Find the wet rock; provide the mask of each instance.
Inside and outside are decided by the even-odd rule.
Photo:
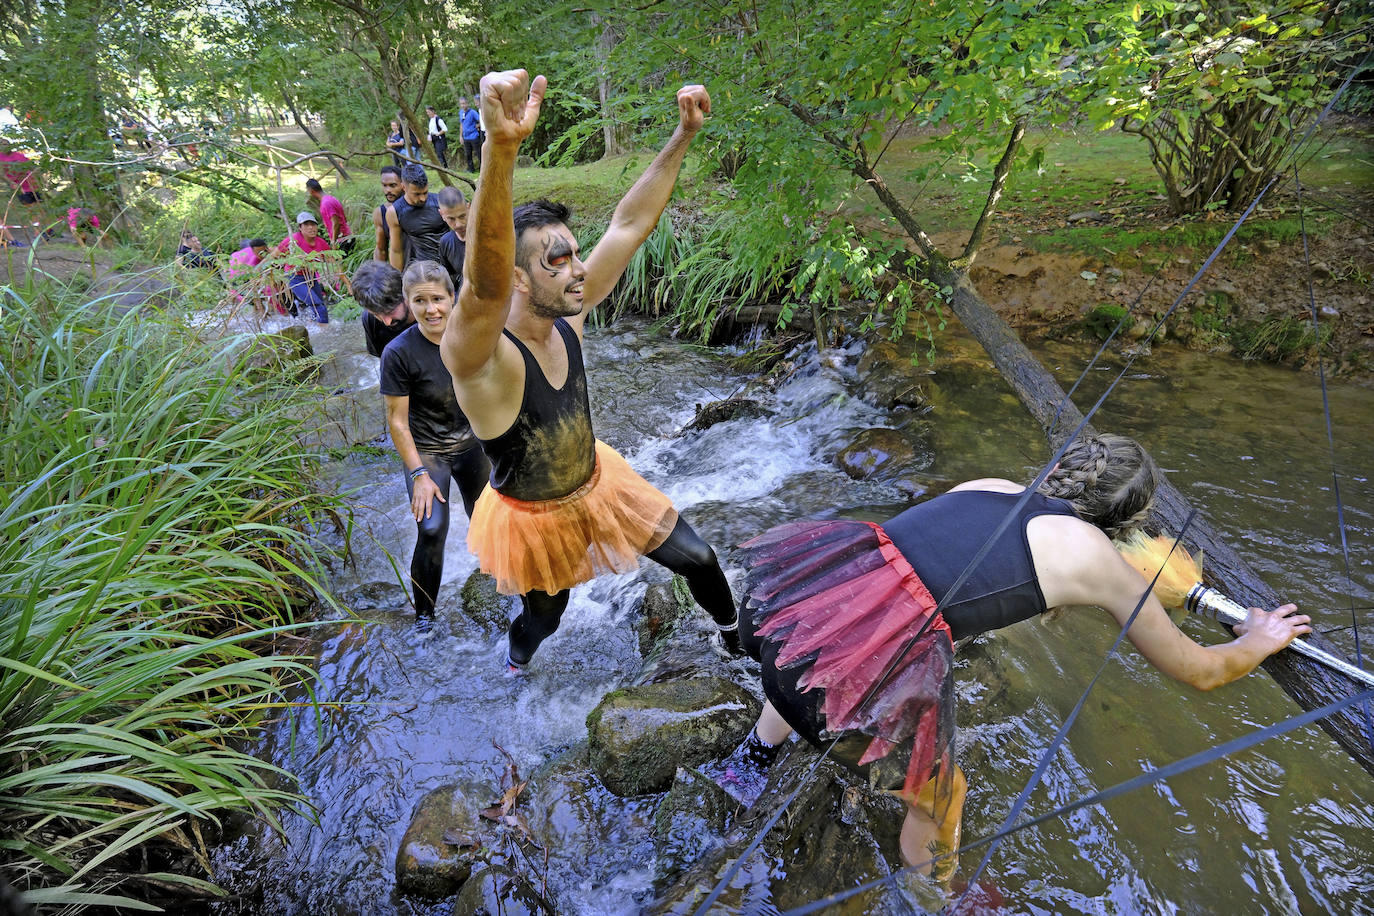
[[[1101,211],[1094,209],[1090,209],[1071,214],[1067,219],[1067,223],[1090,222],[1102,221],[1106,219],[1105,215]]]
[[[756,400],[740,397],[732,397],[726,399],[697,406],[697,412],[693,421],[685,426],[683,430],[702,431],[722,422],[742,418],[756,418],[764,416],[766,412],[761,403]]]
[[[504,632],[512,618],[513,604],[517,599],[501,595],[497,590],[494,578],[478,570],[471,573],[460,589],[461,613],[488,634]]]
[[[111,306],[119,312],[126,312],[146,306],[169,310],[174,304],[178,296],[177,286],[160,274],[135,274],[109,273],[102,276],[92,284],[87,293],[88,300],[105,300],[100,304]]]
[[[862,431],[836,454],[835,463],[853,479],[905,477],[910,471],[926,469],[931,464],[930,455],[918,455],[916,448],[901,431],[887,428],[871,428]]]
[[[464,916],[553,916],[553,906],[539,894],[528,880],[503,866],[495,865],[479,871],[466,882],[453,903],[453,911]]]
[[[655,811],[653,834],[658,845],[654,884],[657,889],[666,888],[710,849],[720,843],[730,815],[736,806],[733,800],[716,784],[692,768],[678,768],[672,786]]]
[[[723,755],[738,745],[752,726],[761,708],[757,700],[733,682],[711,676],[628,687],[608,693],[587,717],[591,766],[609,790],[624,797],[662,791],[668,788],[678,767],[694,765]]]
[[[683,579],[675,576],[670,583],[654,583],[646,589],[638,625],[639,645],[645,660],[633,683],[641,685],[699,677],[732,678],[732,672],[728,661],[715,647],[715,625],[694,603]]]
[[[1258,243],[1259,248],[1263,251],[1269,253],[1279,252],[1283,247],[1281,242],[1275,239],[1261,239]]]
[[[860,395],[867,401],[884,410],[905,407],[916,409],[927,409],[931,403],[925,387],[932,371],[913,363],[913,356],[926,342],[910,329],[898,341],[880,340],[869,346],[860,358],[857,369],[860,380]]]
[[[258,334],[249,345],[247,360],[248,373],[267,379],[278,378],[293,383],[304,381],[314,375],[318,367],[311,361],[314,353],[307,329],[299,325],[291,325],[276,333]]]
[[[696,909],[790,793],[801,784],[801,792],[763,842],[762,849],[746,860],[717,903],[721,911],[761,912],[768,907],[784,910],[811,902],[854,885],[891,874],[900,855],[898,841],[904,806],[894,798],[857,784],[844,769],[827,760],[812,772],[818,752],[808,745],[795,741],[785,749],[771,770],[767,789],[756,805],[743,815],[720,846],[711,848],[645,910],[651,914],[688,914]],[[910,906],[890,886],[882,886],[850,900],[843,912],[890,915],[911,912]]]
[[[480,827],[476,812],[479,806],[473,804],[460,787],[451,785],[433,790],[420,801],[403,838],[396,860],[397,887],[400,891],[428,897],[443,897],[456,891],[469,878],[480,851]]]

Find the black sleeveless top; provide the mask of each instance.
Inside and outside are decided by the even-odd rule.
[[[438,211],[437,195],[428,193],[425,203],[420,206],[411,205],[403,195],[391,204],[404,235],[404,259],[406,266],[417,260],[440,261],[439,239],[449,230]]]
[[[386,203],[378,205],[377,211],[380,215],[381,229],[383,236],[383,244],[382,251],[385,256],[389,247],[390,237],[389,221],[387,221],[386,212],[390,204]]]
[[[589,480],[595,467],[595,448],[581,347],[575,331],[561,317],[554,322],[565,344],[568,357],[568,373],[562,389],[553,389],[530,350],[507,329],[502,332],[514,342],[525,362],[525,384],[520,412],[511,427],[493,440],[479,440],[492,465],[491,484],[497,492],[515,499],[530,501],[558,498],[572,493]]]
[[[951,586],[1023,494],[982,491],[950,492],[906,510],[881,526],[938,602],[943,601]],[[1012,624],[1045,612],[1046,604],[1037,579],[1026,535],[1026,526],[1031,518],[1047,514],[1077,517],[1069,503],[1034,492],[942,612],[955,640]]]

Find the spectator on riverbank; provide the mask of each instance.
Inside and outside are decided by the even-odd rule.
[[[437,194],[439,214],[450,230],[440,237],[439,244],[442,265],[448,273],[455,289],[460,289],[465,255],[466,228],[469,205],[461,190],[455,187],[449,186],[441,189]]]
[[[405,139],[398,121],[393,120],[390,125],[386,140],[386,147],[392,151],[393,165],[399,168],[405,163],[401,153],[405,152]]]
[[[387,262],[374,260],[363,263],[353,275],[352,284],[354,298],[364,310],[361,320],[367,351],[371,356],[380,357],[387,344],[415,322],[402,291],[402,274]]]
[[[433,146],[441,167],[447,168],[446,150],[448,145],[447,134],[448,129],[444,120],[437,114],[437,110],[432,106],[427,106],[426,111],[428,118],[428,133],[429,139]]]
[[[0,172],[9,186],[6,192],[3,221],[6,236],[9,240],[9,229],[19,227],[14,220],[19,220],[31,230],[30,239],[36,241],[46,237],[43,228],[45,221],[42,204],[43,199],[38,187],[38,172],[32,160],[24,153],[14,148],[8,137],[0,136]],[[19,211],[12,210],[12,204],[18,202]]]
[[[387,213],[389,240],[389,262],[398,270],[402,270],[412,262],[420,260],[440,261],[439,241],[448,228],[439,213],[437,195],[428,194],[428,177],[424,167],[412,162],[402,169],[403,194],[393,202]]]
[[[307,193],[310,199],[318,208],[324,227],[324,236],[331,246],[341,251],[346,255],[351,254],[355,246],[342,203],[335,197],[324,192],[321,184],[317,179],[311,178],[306,183]]]
[[[90,233],[99,232],[100,222],[99,217],[94,210],[86,207],[71,207],[67,209],[66,219],[68,227],[74,239],[83,247],[87,247],[90,239]],[[105,237],[101,235],[96,238],[97,244],[105,245]]]
[[[184,229],[181,234],[180,244],[177,250],[177,261],[182,267],[213,270],[216,266],[214,253],[206,250],[196,234],[188,229]]]
[[[375,235],[373,259],[379,261],[387,261],[389,256],[389,243],[390,237],[386,214],[392,203],[403,194],[403,185],[401,179],[401,169],[396,166],[388,165],[380,167],[379,174],[381,187],[385,200],[372,211],[371,217]]]
[[[464,154],[468,171],[473,172],[479,171],[481,158],[481,122],[479,112],[475,109],[470,107],[467,98],[459,98],[460,112],[460,129]]]
[[[317,218],[309,211],[301,211],[297,216],[298,231],[287,235],[276,247],[277,254],[290,254],[302,263],[285,263],[290,294],[293,300],[290,313],[296,314],[297,303],[308,310],[316,322],[322,326],[328,324],[328,316],[326,295],[319,265],[323,263],[321,253],[329,250],[329,243],[319,236],[319,226]],[[296,258],[292,248],[304,255],[303,259]]]

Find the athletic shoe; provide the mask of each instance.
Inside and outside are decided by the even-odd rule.
[[[504,657],[504,671],[509,676],[524,676],[527,666],[514,662],[508,651]]]

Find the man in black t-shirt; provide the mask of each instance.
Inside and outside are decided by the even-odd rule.
[[[403,296],[401,274],[387,262],[372,260],[362,264],[351,279],[354,297],[364,310],[361,320],[368,353],[379,358],[388,344],[415,322]]]
[[[437,195],[439,214],[450,230],[440,237],[440,262],[448,272],[455,290],[460,289],[466,251],[465,240],[468,209],[468,202],[459,188],[449,186],[440,190]]]
[[[389,238],[389,262],[398,270],[402,270],[410,263],[422,260],[438,261],[440,257],[439,239],[449,229],[438,212],[437,195],[428,194],[428,177],[423,167],[415,163],[410,163],[402,168],[403,195],[393,202],[386,215]]]
[[[403,292],[415,322],[387,345],[382,354],[380,390],[385,399],[388,426],[407,475],[406,483],[418,531],[410,573],[418,630],[423,633],[432,629],[435,599],[442,580],[445,543],[449,525],[449,482],[457,482],[465,511],[469,516],[490,475],[490,465],[457,401],[452,380],[440,357],[439,344],[455,297],[445,268],[433,261],[415,261],[403,275]]]

